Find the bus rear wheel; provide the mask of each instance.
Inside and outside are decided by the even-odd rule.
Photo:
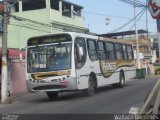
[[[93,96],[95,93],[96,88],[96,84],[93,78],[91,77],[90,76],[88,83],[88,88],[86,92],[88,96]]]
[[[118,86],[121,88],[123,88],[125,84],[125,77],[123,73],[120,73],[120,77]]]
[[[46,92],[47,95],[50,100],[56,100],[58,97],[58,92]]]

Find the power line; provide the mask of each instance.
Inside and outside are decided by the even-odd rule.
[[[134,21],[135,18],[132,18],[132,19],[123,25],[116,29],[111,32],[116,32],[130,24],[130,23]],[[143,13],[145,9],[144,9],[136,15],[136,19],[140,14],[141,16],[141,13]]]
[[[87,14],[98,16],[104,16],[104,17],[108,16],[116,18],[128,20],[132,19],[132,18],[121,16],[112,15],[110,14],[100,13],[88,11],[83,11]],[[149,22],[155,22],[150,20],[149,20]],[[142,19],[142,21],[147,21],[143,19]]]
[[[140,21],[140,20],[144,14],[145,12],[145,10],[144,10],[137,20],[137,22]],[[128,30],[130,31],[135,25],[135,24]]]
[[[39,25],[43,25],[41,26],[51,28],[56,29],[60,31],[61,29],[62,31],[62,28],[55,26],[54,27],[54,28],[53,27],[51,24],[42,23],[37,21],[32,20],[21,17],[16,16],[14,15],[10,15],[12,18],[18,21],[25,21],[33,24],[31,25],[32,27],[30,27],[25,25],[21,25],[11,24],[14,25],[24,27],[31,29],[37,30],[43,32],[41,31],[45,32],[49,32],[47,31],[46,31],[39,29],[33,28],[33,27],[34,24]],[[36,26],[34,27],[39,27],[37,26]],[[29,24],[28,23],[28,25],[29,25]]]
[[[9,16],[15,19],[15,20],[22,21],[26,21],[32,23],[41,25],[49,27],[53,27],[49,24],[43,23],[36,21],[28,19],[21,17],[9,14],[11,15]]]
[[[19,17],[19,16],[12,15],[10,14],[10,15],[14,19],[19,21],[25,21],[30,23],[37,24],[37,25],[41,25],[45,27],[48,27],[53,29],[59,29],[59,30],[62,30],[64,26],[67,27],[69,26],[69,27],[75,28],[75,27],[80,29],[84,29],[83,27],[75,26],[69,24],[64,24],[59,22],[60,22],[54,21],[55,23],[52,23],[53,24],[41,23],[42,22],[35,21],[30,19],[26,19],[27,18]],[[59,24],[60,26],[54,25],[56,23],[56,24]],[[53,25],[54,25],[54,26]],[[61,27],[60,27],[61,26]]]
[[[42,29],[38,29],[39,27],[32,24],[30,24],[30,26],[29,26],[29,24],[28,25],[24,25],[24,24],[16,24],[16,23],[13,23],[14,22],[10,23],[10,25],[19,26],[19,27],[24,27],[24,28],[33,29],[33,30],[37,30],[37,31],[45,32],[46,33],[47,32],[47,33],[52,33],[50,31],[47,31],[43,29],[43,30]],[[55,29],[59,31],[63,30],[59,28],[60,29],[54,27],[54,28],[52,27],[52,29]],[[35,28],[35,27],[38,27],[38,28]],[[46,27],[46,26],[43,26]],[[31,27],[30,27],[31,26]]]
[[[47,33],[45,32],[49,33],[51,32],[43,30],[42,29],[38,29],[31,27],[28,26],[15,24],[11,23],[10,25],[12,25],[22,27],[30,29],[35,30],[42,32],[44,32]]]
[[[33,23],[22,21],[17,22],[10,20],[10,26],[13,22],[15,24],[19,24],[27,26],[30,26],[36,28],[42,28],[42,26],[44,31],[44,27],[46,29],[51,29],[51,27],[46,26]]]
[[[104,17],[109,16],[122,19],[129,19],[131,18],[120,16],[116,16],[108,14],[102,13],[93,12],[89,11],[83,11],[87,14],[88,14],[100,16],[106,16]]]
[[[148,6],[146,4],[137,0],[118,0],[121,1],[134,6],[137,7],[141,7],[146,8]]]

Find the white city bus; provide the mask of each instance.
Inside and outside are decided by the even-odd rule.
[[[42,91],[46,92],[48,97],[51,99],[57,98],[59,92],[63,92],[81,90],[85,90],[88,95],[93,95],[96,89],[96,88],[108,85],[109,84],[116,84],[120,87],[124,87],[125,81],[135,77],[135,62],[133,58],[133,54],[132,45],[130,42],[123,41],[107,38],[90,35],[78,33],[70,32],[65,33],[51,34],[33,37],[28,40],[27,45],[26,69],[27,73],[27,86],[30,91]]]

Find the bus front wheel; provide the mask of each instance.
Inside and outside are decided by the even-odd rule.
[[[50,100],[56,100],[58,97],[58,92],[46,92],[47,95]]]
[[[125,77],[123,73],[121,71],[119,81],[119,87],[122,88],[124,87],[125,83]]]
[[[88,88],[86,92],[88,96],[93,96],[95,92],[96,88],[96,84],[93,78],[91,77],[90,76],[88,83]]]

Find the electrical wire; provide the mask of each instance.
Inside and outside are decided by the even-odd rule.
[[[21,21],[23,21],[35,24],[44,26],[45,27],[51,28],[54,29],[59,29],[59,31],[62,30],[62,27],[57,27],[59,26],[54,25],[54,28],[52,24],[41,23],[41,22],[36,21],[28,19],[21,17],[9,14],[11,15],[9,16],[16,20]],[[83,30],[84,28],[83,27],[75,26],[67,24],[66,25],[64,24],[60,25],[63,26],[69,26],[74,28],[75,27],[76,27]],[[58,23],[57,21],[56,23]],[[54,24],[54,23],[53,22],[53,24]]]
[[[146,4],[137,0],[120,0],[118,1],[124,2],[128,4],[132,5],[136,7],[142,7],[146,8],[148,6]]]
[[[37,24],[37,25],[41,25],[49,28],[53,28],[53,26],[51,24],[42,23],[37,21],[32,20],[20,17],[13,15],[10,14],[10,16],[16,20],[30,22],[27,24],[32,23],[34,24],[30,25],[33,27],[32,25]],[[114,32],[119,30],[131,23],[134,19],[135,18],[132,19],[128,22],[122,26],[113,31]],[[91,14],[95,15],[106,16],[106,14],[101,13],[97,13],[85,11],[87,14]],[[115,17],[122,19],[131,19],[127,17],[117,16],[110,15],[110,16]],[[133,5],[133,2],[132,0],[127,1],[129,0],[120,0],[120,1],[125,2],[129,1],[127,2]],[[134,5],[137,4],[135,5],[141,4],[145,5],[143,3],[136,0],[134,2],[135,2]],[[54,28],[62,30],[62,28],[57,26],[54,26],[55,27]],[[137,17],[140,15],[138,14],[136,17]],[[23,26],[25,25],[20,25]],[[35,26],[37,27],[39,26]]]
[[[30,26],[34,28],[43,28],[43,30],[46,29],[51,29],[51,27],[46,26],[37,24],[24,21],[20,21],[16,22],[12,19],[10,19],[10,23],[19,24],[23,25],[27,26],[25,25]]]
[[[22,21],[18,22],[18,25],[17,22],[10,20],[9,26],[10,25],[11,25],[23,27],[30,29],[37,30],[37,31],[46,32],[48,33],[48,31],[44,30],[44,27],[47,29],[51,28],[50,27],[44,26],[45,25],[41,26],[38,24],[33,23],[35,24],[32,23],[27,23],[23,22],[22,24]],[[42,28],[43,27],[43,29],[39,29]]]
[[[106,17],[107,16],[116,18],[121,19],[130,20],[132,19],[128,17],[118,16],[113,15],[102,13],[100,13],[88,11],[83,11],[87,14],[88,14],[96,16],[102,16]],[[151,22],[155,23],[155,21],[148,20],[150,21],[148,22]],[[142,19],[142,21],[147,21],[143,19]]]
[[[9,14],[11,15],[9,16],[15,19],[15,20],[22,21],[26,21],[32,23],[41,25],[49,27],[53,27],[49,24],[43,23],[36,21],[28,19],[21,17]]]
[[[51,31],[48,31],[43,29],[39,29],[39,27],[38,28],[35,28],[35,26],[31,25],[30,27],[29,25],[24,25],[24,24],[11,23],[10,25],[19,26],[19,27],[28,28],[28,29],[37,30],[37,31],[44,32],[44,33],[51,33]],[[57,31],[61,31],[62,29],[52,28],[52,29],[56,29]],[[37,27],[37,26],[36,27]]]
[[[137,22],[140,21],[140,20],[144,14],[146,10],[144,8],[144,10],[137,20]],[[131,31],[131,29],[135,26],[135,22],[134,25],[128,30]]]
[[[13,15],[10,15],[11,18],[12,16],[12,18],[21,22],[23,22],[21,21],[25,22],[23,21],[28,22],[27,25],[27,26],[23,24],[24,25],[20,25],[12,24],[13,25],[19,26],[27,28],[36,30],[44,32],[49,32],[47,31],[35,28],[36,27],[40,28],[38,27],[40,26],[34,26],[36,25],[40,25],[44,27],[50,28],[51,29],[52,28],[53,29],[60,30],[58,31],[62,30],[62,28],[55,26],[53,27],[53,26],[49,24],[43,23],[36,21],[24,18]],[[28,26],[31,25],[31,27]]]
[[[87,14],[101,16],[108,16],[117,18],[122,19],[129,19],[130,21],[131,18],[119,16],[116,16],[108,14],[103,13],[99,13],[88,11],[83,11]]]
[[[45,32],[49,33],[50,33],[50,32],[40,29],[33,28],[28,26],[23,25],[19,25],[11,23],[10,25],[12,25],[22,27],[30,29],[35,30],[42,32],[44,32],[47,33]]]
[[[123,25],[116,29],[111,32],[112,33],[116,32],[122,29],[128,25],[135,20],[136,17],[137,18],[140,14],[141,16],[141,12],[142,14],[145,8],[143,9],[142,10],[142,11],[138,13],[135,17],[135,18],[132,18],[132,19]]]

